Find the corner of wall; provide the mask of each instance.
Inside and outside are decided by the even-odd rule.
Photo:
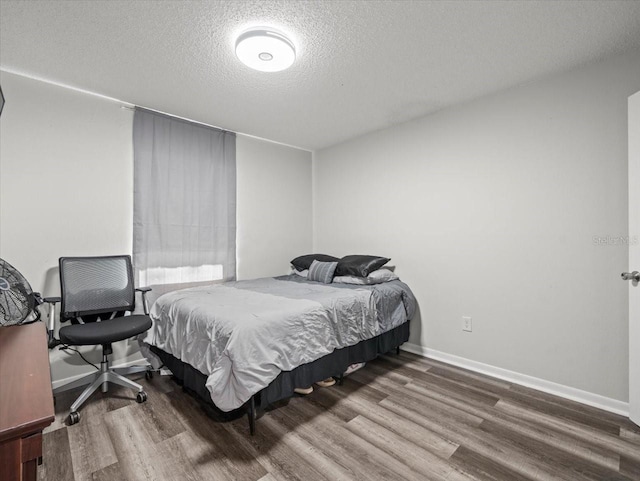
[[[311,203],[312,225],[312,251],[317,252],[317,220],[316,216],[317,196],[317,177],[316,173],[317,169],[317,151],[312,149],[311,154],[312,159],[311,180],[312,187],[311,192]]]

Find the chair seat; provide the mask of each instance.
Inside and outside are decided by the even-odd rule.
[[[93,345],[106,344],[119,341],[130,338],[148,330],[152,324],[151,319],[145,315],[131,315],[98,322],[92,322],[84,324],[76,324],[64,327],[59,330],[59,336],[62,343],[69,345]]]

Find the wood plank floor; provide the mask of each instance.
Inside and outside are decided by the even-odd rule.
[[[334,480],[608,480],[640,480],[640,429],[628,419],[560,398],[403,352],[399,355],[383,356],[345,379],[344,385],[317,389],[310,396],[293,398],[266,413],[258,420],[256,437],[249,436],[246,417],[224,423],[212,420],[192,397],[182,391],[169,377],[154,377],[152,381],[140,380],[148,394],[148,402],[138,405],[129,391],[113,388],[107,396],[98,393],[81,409],[81,422],[71,427],[64,424],[68,408],[78,394],[77,390],[58,396],[56,421],[44,434],[44,462],[39,471],[39,479],[55,481],[114,480],[213,480],[217,481]]]

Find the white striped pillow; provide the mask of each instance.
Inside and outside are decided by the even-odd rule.
[[[338,264],[338,262],[322,262],[314,260],[310,266],[307,278],[308,280],[320,282],[327,284],[331,283],[333,279],[334,274]]]

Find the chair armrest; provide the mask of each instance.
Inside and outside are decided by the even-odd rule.
[[[48,346],[50,350],[60,344],[59,340],[54,338],[55,324],[55,305],[61,301],[61,297],[47,297],[42,299],[42,301],[50,304],[49,311],[49,318],[47,323],[48,339]]]
[[[142,293],[143,308],[145,315],[149,315],[149,307],[148,302],[146,296],[147,293],[153,289],[149,287],[139,287],[134,290]]]

